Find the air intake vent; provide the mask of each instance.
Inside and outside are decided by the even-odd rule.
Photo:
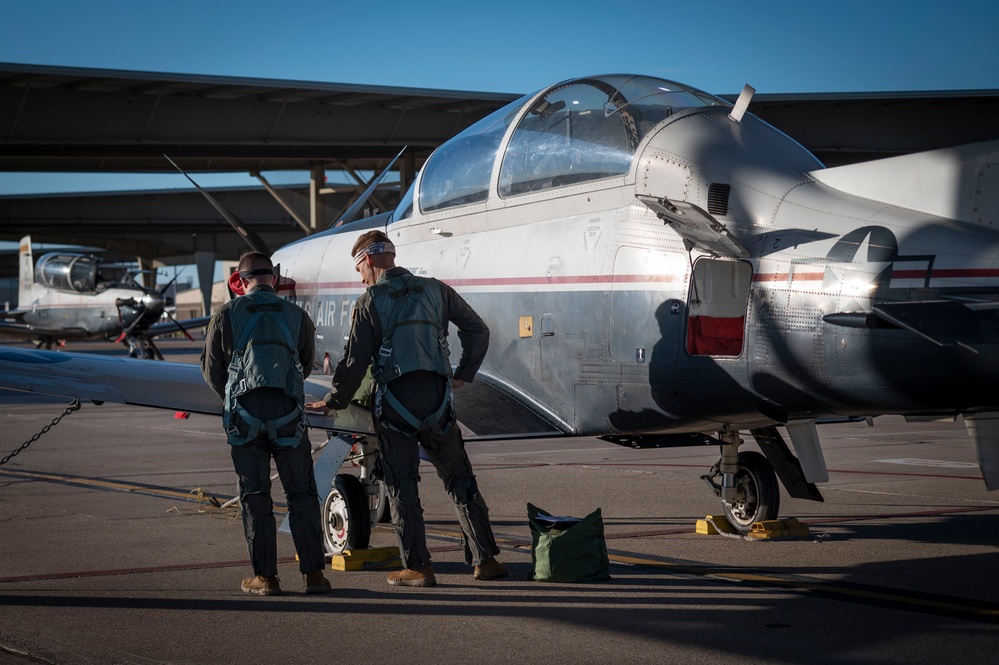
[[[713,183],[709,184],[708,201],[708,212],[713,215],[720,216],[724,216],[728,214],[729,199],[731,187],[727,184]]]

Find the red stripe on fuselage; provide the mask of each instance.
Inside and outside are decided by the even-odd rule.
[[[684,275],[584,275],[580,276],[530,277],[478,278],[468,279],[443,279],[449,286],[456,287],[511,286],[591,284],[675,283],[684,281]],[[356,290],[364,287],[356,282],[298,282],[294,285],[281,285],[278,291],[308,291]]]
[[[891,274],[891,279],[941,279],[976,278],[980,279],[987,278],[999,278],[999,269],[948,269],[920,270],[894,270]],[[788,280],[788,273],[771,272],[773,273],[756,273],[752,278],[754,282],[782,282]],[[803,272],[793,274],[792,282],[803,281],[821,281],[824,277],[824,272]]]
[[[645,283],[672,284],[684,281],[685,275],[610,275],[540,276],[443,279],[446,283],[455,288],[510,286],[587,285],[606,284],[638,284]],[[984,278],[999,278],[999,269],[940,269],[931,271],[921,270],[898,270],[892,272],[892,279],[926,279],[928,272],[931,279]],[[356,281],[344,282],[299,282],[293,285],[281,284],[278,290],[283,293],[294,291],[312,293],[320,291],[354,291],[366,288]],[[752,278],[753,283],[778,282],[787,282],[789,273],[785,272],[755,273]],[[824,278],[824,272],[803,272],[792,275],[791,282],[820,281]]]

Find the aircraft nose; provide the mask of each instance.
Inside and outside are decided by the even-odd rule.
[[[163,295],[157,292],[153,291],[144,294],[142,301],[147,311],[156,314],[162,314],[165,307],[165,299]]]

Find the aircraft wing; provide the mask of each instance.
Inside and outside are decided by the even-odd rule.
[[[23,337],[36,338],[43,335],[48,335],[60,339],[68,339],[92,336],[92,333],[82,328],[73,328],[51,329],[43,328],[16,321],[0,320],[0,334],[5,334]]]
[[[135,359],[89,354],[0,347],[0,388],[18,391],[98,402],[108,402],[206,414],[221,415],[222,402],[205,383],[199,365]],[[308,426],[358,434],[372,433],[370,411],[352,405],[332,418],[310,413]],[[328,377],[320,376],[306,379],[306,401],[320,399],[329,389]]]
[[[205,316],[179,321],[173,320],[166,322],[158,323],[150,326],[142,333],[147,337],[154,337],[165,334],[200,328],[207,326],[211,319],[211,316]]]
[[[873,306],[874,313],[879,317],[941,346],[960,345],[974,351],[978,345],[999,343],[999,303],[991,294],[977,298],[973,296],[932,301],[884,303]]]
[[[0,347],[0,389],[5,389],[96,402],[107,402],[221,416],[222,402],[205,383],[198,365],[59,351]],[[467,440],[560,436],[569,433],[565,425],[560,427],[550,415],[517,399],[484,376],[454,393],[456,406]],[[309,427],[357,434],[373,434],[370,411],[352,404],[332,417],[309,414]],[[306,401],[321,400],[330,388],[328,376],[314,375],[305,380]]]
[[[39,334],[28,325],[14,321],[0,319],[0,334],[5,334],[21,336],[30,336]]]
[[[221,401],[205,384],[197,365],[130,359],[101,355],[0,347],[0,388],[98,402],[107,402],[156,407],[200,413],[221,414]]]

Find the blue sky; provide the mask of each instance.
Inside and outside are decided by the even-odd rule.
[[[498,3],[337,0],[285,2],[198,0],[98,0],[94,2],[0,0],[0,60],[7,62],[510,92],[527,92],[565,78],[596,73],[621,72],[661,75],[716,93],[735,93],[747,82],[766,92],[938,89],[996,87],[999,74],[999,5],[988,0],[791,2],[782,0],[756,2],[703,0],[699,3],[639,0],[511,1]]]
[[[257,0],[107,0],[92,2],[56,0],[0,0],[0,61],[13,63],[519,93],[526,93],[570,77],[604,73],[638,73],[672,79],[717,94],[738,93],[746,82],[763,92],[945,90],[999,87],[999,3],[985,0],[792,2],[783,0],[678,2],[641,0],[509,1],[500,3],[339,0],[274,2]],[[0,173],[0,194],[185,185],[177,176],[96,177],[68,174],[57,177]],[[205,176],[204,185],[234,182]],[[273,174],[272,182],[302,181]]]

